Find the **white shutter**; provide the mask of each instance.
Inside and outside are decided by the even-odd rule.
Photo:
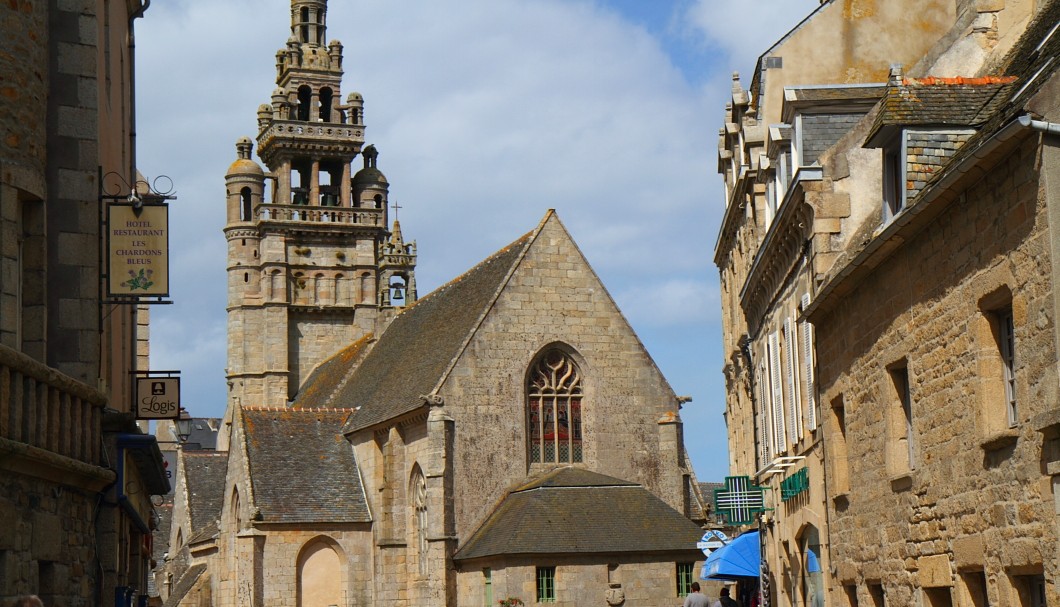
[[[808,415],[808,425],[811,430],[816,429],[818,424],[816,413],[816,397],[813,328],[812,324],[804,319],[801,323],[802,352],[803,356],[804,376],[803,386],[805,391],[805,402]],[[803,294],[801,300],[803,310],[810,305],[810,294]]]
[[[761,467],[771,461],[770,445],[769,416],[767,412],[769,409],[766,397],[765,383],[767,379],[765,371],[765,366],[760,364],[756,372],[757,378],[756,382],[758,402],[757,420],[759,433],[758,439],[761,456]]]
[[[768,350],[771,397],[771,409],[774,431],[773,437],[774,455],[779,455],[786,451],[786,439],[784,405],[784,395],[781,374],[781,365],[778,333],[774,332],[769,335],[767,345]]]
[[[784,334],[786,354],[785,368],[789,401],[789,440],[793,446],[803,437],[803,422],[801,410],[801,403],[798,379],[798,351],[796,330],[794,330],[795,324],[791,318],[786,318],[784,325]]]

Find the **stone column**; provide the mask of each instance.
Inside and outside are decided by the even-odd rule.
[[[351,208],[351,169],[350,162],[343,162],[342,174],[339,186],[340,194],[340,208]]]
[[[281,165],[276,177],[277,189],[277,194],[274,203],[286,205],[290,205],[292,201],[291,198],[291,163],[289,159],[286,159],[281,162]]]
[[[319,177],[319,160],[313,160],[311,167],[309,191],[309,204],[315,206],[319,206],[321,202],[320,198]]]
[[[452,463],[455,422],[445,409],[444,399],[438,393],[420,397],[431,407],[427,422],[428,452],[422,467],[427,482],[428,526],[429,589],[428,605],[434,607],[450,607],[456,604],[456,570],[450,566],[449,558],[456,548]]]

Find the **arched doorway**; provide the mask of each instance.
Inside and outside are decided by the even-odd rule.
[[[298,607],[330,607],[344,605],[343,590],[342,560],[336,545],[327,538],[318,538],[306,544],[299,556],[297,569],[298,583]]]

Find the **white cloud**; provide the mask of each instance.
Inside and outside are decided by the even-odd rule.
[[[670,278],[638,285],[628,286],[615,294],[616,300],[627,317],[635,327],[690,327],[718,321],[720,301],[716,283],[686,278]]]
[[[720,364],[709,360],[690,364],[686,352],[703,350],[707,326],[715,327],[717,302],[712,253],[722,202],[714,170],[717,130],[727,88],[704,90],[687,82],[657,38],[598,3],[564,0],[361,0],[330,2],[327,37],[345,43],[343,96],[355,90],[365,95],[366,138],[380,149],[379,167],[389,178],[406,238],[418,240],[420,256],[417,278],[423,293],[438,286],[535,226],[549,207],[557,212],[637,329],[657,323],[689,322],[688,331],[663,331],[647,346],[668,377],[695,395],[720,417],[717,378],[702,381],[698,375],[716,375]],[[154,309],[153,359],[155,368],[184,368],[184,391],[195,415],[220,415],[224,405],[225,308],[224,171],[235,157],[234,140],[256,133],[256,109],[275,88],[274,55],[290,35],[288,0],[179,0],[154,4],[137,26],[139,166],[148,177],[163,172],[173,177],[180,199],[173,204],[173,305]],[[738,1],[703,0],[689,11],[714,45],[736,57],[754,42],[731,35]],[[779,36],[816,0],[771,0],[760,13],[775,19]],[[703,65],[708,81],[726,82],[729,66]]]
[[[820,0],[697,0],[688,8],[687,21],[704,36],[706,43],[726,54],[727,64],[721,68],[740,72],[746,84],[753,73],[758,57],[788,32],[821,5]]]

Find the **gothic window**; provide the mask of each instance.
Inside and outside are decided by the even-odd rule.
[[[411,491],[415,522],[415,544],[419,566],[419,572],[421,576],[428,576],[428,545],[427,490],[425,478],[418,466],[414,471],[411,486]]]
[[[581,374],[577,364],[569,355],[556,347],[545,352],[534,365],[528,377],[527,393],[528,397],[527,412],[528,418],[529,454],[531,463],[578,463],[583,461],[583,448],[581,416],[582,392]]]

